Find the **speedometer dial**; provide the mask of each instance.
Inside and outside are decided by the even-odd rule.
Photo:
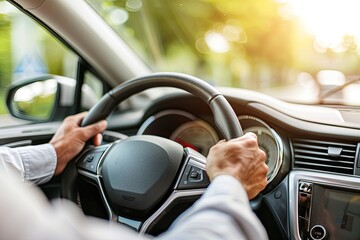
[[[205,156],[207,155],[211,147],[219,141],[219,137],[215,131],[209,124],[205,122],[200,120],[190,121],[183,124],[174,131],[170,138],[171,139],[179,143],[185,147],[189,147],[199,152]]]
[[[275,140],[269,131],[269,130],[263,127],[251,127],[244,130],[245,134],[247,132],[252,132],[256,134],[257,136],[259,148],[263,150],[265,153],[267,158],[266,161],[267,166],[268,164],[269,171],[267,176],[268,180],[270,179],[273,174],[273,173],[276,168],[277,161],[279,154],[279,150],[277,146],[277,144]]]
[[[276,177],[282,163],[283,153],[283,149],[281,140],[277,133],[264,122],[256,117],[250,116],[240,116],[239,119],[241,124],[243,128],[244,133],[251,132],[255,133],[257,136],[259,148],[263,150],[266,154],[267,160],[266,158],[266,163],[269,169],[267,177],[269,183]]]

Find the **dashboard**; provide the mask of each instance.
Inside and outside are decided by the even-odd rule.
[[[338,239],[358,240],[360,235],[360,114],[356,108],[310,106],[287,103],[258,93],[240,89],[221,89],[237,115],[244,132],[252,132],[257,135],[260,148],[266,152],[269,169],[267,187],[254,199],[250,203],[253,210],[266,228],[269,239]],[[182,92],[172,92],[152,99],[146,108],[128,111],[116,112],[108,118],[108,132],[104,133],[105,142],[110,143],[127,136],[140,135],[154,135],[175,140],[183,146],[206,155],[211,147],[220,140],[224,138],[217,129],[211,110],[208,105],[195,96]],[[109,220],[108,212],[97,187],[92,183],[80,180],[79,185],[79,197],[75,201],[79,201],[85,214]],[[48,141],[59,126],[57,123],[48,123],[40,127],[27,125],[14,129],[3,130],[2,135],[5,140],[12,134],[20,137],[10,139],[17,144],[30,144],[23,140],[35,135],[32,144],[40,144]],[[188,199],[178,203],[170,212],[171,219],[165,218],[159,225],[158,233],[164,231],[178,215],[193,203],[196,199]],[[58,196],[57,179],[42,187],[49,198]]]
[[[288,103],[257,93],[239,89],[221,89],[237,115],[244,132],[252,132],[257,135],[260,148],[266,152],[269,169],[267,187],[254,199],[249,203],[265,227],[270,239],[343,239],[358,240],[360,235],[360,115],[357,109],[299,105]],[[217,129],[210,108],[200,99],[184,92],[173,92],[151,100],[145,109],[117,112],[108,118],[109,132],[104,134],[104,140],[109,143],[125,137],[122,133],[128,136],[137,135],[155,135],[174,140],[184,146],[206,155],[213,145],[224,138]],[[89,199],[89,202],[80,201],[84,212],[89,215],[108,219],[107,211],[97,188],[92,184],[85,181],[79,181],[79,199]],[[59,126],[54,123],[48,123],[45,127],[23,126],[16,129],[18,138],[11,138],[19,144],[24,144],[23,139],[36,134],[33,143],[39,144],[47,141]],[[54,181],[43,187],[44,192],[49,192],[55,196],[55,191],[50,191]],[[15,128],[2,131],[4,138],[15,133]],[[191,205],[192,200],[183,204],[181,210]]]
[[[245,133],[252,132],[257,135],[259,147],[266,153],[269,170],[268,177],[268,186],[258,197],[251,201],[253,209],[268,231],[270,239],[357,239],[360,234],[360,164],[359,155],[360,129],[358,123],[353,118],[350,122],[343,113],[343,109],[339,109],[289,104],[263,96],[255,97],[244,92],[233,92],[232,90],[224,94],[232,106]],[[146,134],[160,136],[171,139],[186,147],[192,148],[206,156],[212,146],[223,138],[215,126],[209,107],[199,99],[189,94],[180,93],[166,96],[156,100],[147,108],[138,125],[136,134],[141,135]]]

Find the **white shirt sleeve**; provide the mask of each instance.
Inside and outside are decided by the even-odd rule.
[[[251,209],[247,195],[242,185],[234,177],[223,175],[215,178],[203,196],[186,212],[175,222],[169,231],[160,237],[162,239],[192,239],[205,240],[220,239],[224,240],[243,239],[253,239],[259,240],[268,239],[265,229],[260,221]]]
[[[43,145],[21,147],[15,148],[0,147],[0,168],[6,171],[11,171],[18,175],[24,182],[29,182],[33,183],[38,184],[44,183],[50,180],[54,173],[56,166],[57,162],[57,158],[55,150],[51,144],[41,144]]]
[[[65,239],[69,240],[76,239],[101,240],[120,239],[132,240],[137,239],[150,239],[152,236],[141,235],[120,224],[111,223],[97,219],[85,217],[78,207],[74,204],[65,200],[50,206],[47,200],[39,190],[31,186],[27,186],[16,181],[11,174],[3,174],[0,168],[0,239],[19,239],[24,240],[41,239]],[[237,180],[228,176],[220,176],[215,179],[201,199],[192,207],[166,232],[158,237],[158,239],[254,239],[261,240],[267,238],[264,228],[251,209],[245,192]]]

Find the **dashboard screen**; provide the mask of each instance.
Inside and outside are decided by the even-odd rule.
[[[325,188],[324,190],[323,207],[321,207],[322,211],[319,223],[324,226],[328,233],[328,239],[333,239],[360,240],[360,193],[354,193],[337,190],[333,189]]]

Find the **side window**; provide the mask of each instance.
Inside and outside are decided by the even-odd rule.
[[[86,71],[84,77],[84,84],[82,88],[82,97],[81,104],[82,110],[87,110],[89,109],[97,103],[103,95],[104,91],[104,87],[102,82],[95,75],[88,71]]]
[[[10,116],[5,105],[6,90],[8,85],[20,79],[27,78],[41,74],[53,74],[73,78],[76,76],[78,57],[53,36],[30,18],[6,1],[0,0],[0,127],[22,124],[24,122]]]

